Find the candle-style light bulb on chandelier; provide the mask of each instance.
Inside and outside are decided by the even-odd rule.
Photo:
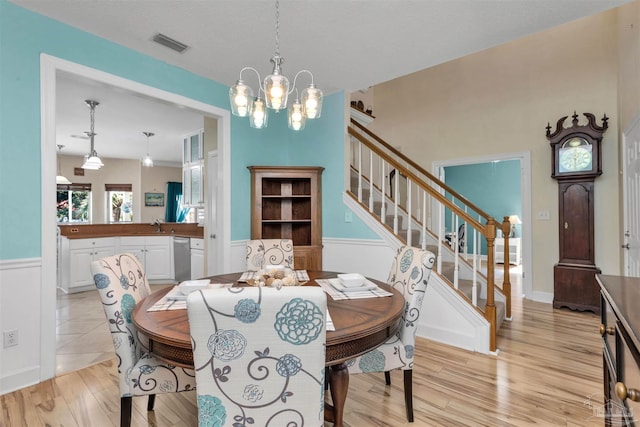
[[[144,131],[146,132],[142,132],[147,138],[146,154],[143,158],[142,161],[142,165],[145,167],[153,167],[153,160],[149,154],[149,138],[154,135],[154,133]]]
[[[268,121],[268,108],[277,112],[287,108],[288,97],[295,89],[296,95],[295,101],[288,109],[288,118],[289,128],[297,131],[303,129],[306,119],[315,119],[321,116],[323,94],[321,90],[316,87],[313,80],[313,74],[308,70],[304,69],[297,72],[293,81],[293,87],[290,88],[289,79],[282,74],[282,65],[284,61],[279,52],[279,1],[276,1],[276,33],[275,54],[270,60],[273,64],[273,72],[262,81],[259,73],[254,67],[245,67],[241,69],[239,78],[235,85],[230,87],[229,94],[232,114],[241,117],[249,117],[250,127],[259,128],[266,128]],[[242,80],[242,73],[246,70],[250,70],[256,73],[258,80],[258,94],[255,98],[253,89]],[[310,74],[311,80],[310,85],[304,89],[299,98],[296,85],[297,79],[303,73]]]
[[[104,166],[95,149],[94,140],[96,133],[94,132],[95,118],[95,107],[99,105],[99,102],[92,100],[85,100],[86,105],[90,108],[90,131],[85,133],[90,139],[90,150],[89,154],[85,156],[85,160],[82,169],[97,170]]]

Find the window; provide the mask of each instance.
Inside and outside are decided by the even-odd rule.
[[[132,222],[133,218],[133,201],[132,184],[105,184],[105,189],[107,196],[107,206],[109,210],[108,214],[109,222],[113,223]]]
[[[67,185],[57,185],[57,222],[71,222],[88,223],[91,219],[91,184],[86,184],[75,183]]]

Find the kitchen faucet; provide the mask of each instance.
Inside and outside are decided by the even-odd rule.
[[[160,233],[161,231],[161,224],[159,219],[155,219],[153,223],[149,225],[156,225],[157,227],[157,232]]]

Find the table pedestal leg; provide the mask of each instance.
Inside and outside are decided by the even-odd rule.
[[[349,375],[347,367],[345,363],[331,366],[329,369],[329,383],[333,406],[326,405],[325,410],[325,420],[334,423],[334,427],[343,427],[343,417],[344,407],[347,395],[349,380]]]

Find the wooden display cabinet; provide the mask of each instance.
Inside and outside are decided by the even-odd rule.
[[[324,168],[319,167],[248,166],[251,173],[251,202],[252,206],[251,225],[251,239],[292,239],[294,246],[294,265],[296,269],[322,270],[322,239],[321,176]]]

